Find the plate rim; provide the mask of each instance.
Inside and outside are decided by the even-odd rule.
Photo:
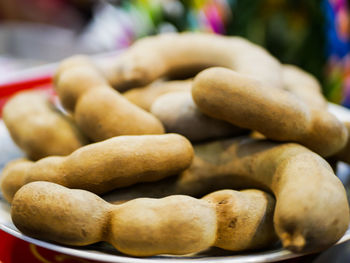
[[[89,251],[79,250],[79,247],[75,248],[49,242],[30,237],[0,222],[0,229],[9,234],[24,241],[50,250],[82,258],[104,262],[133,263],[140,263],[169,262],[173,263],[176,262],[186,263],[199,262],[235,262],[246,263],[253,262],[273,262],[305,255],[308,254],[297,254],[282,248],[274,250],[259,252],[252,255],[244,255],[222,256],[218,257],[216,256],[194,257],[178,257],[170,255],[162,255],[154,257],[142,258],[137,257],[123,256],[101,253],[97,251]],[[350,239],[350,232],[349,237]]]

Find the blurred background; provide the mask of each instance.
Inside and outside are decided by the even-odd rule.
[[[121,50],[127,47],[140,37],[168,32],[183,31],[201,31],[219,34],[243,36],[256,43],[265,47],[282,62],[295,64],[312,73],[321,81],[325,94],[329,100],[350,107],[349,3],[345,0],[315,0],[311,1],[293,0],[158,0],[103,1],[82,0],[0,0],[0,77],[21,69],[58,61],[75,53],[96,54]]]
[[[316,76],[322,84],[324,94],[331,101],[350,108],[350,35],[349,0],[186,0],[112,0],[108,1],[86,0],[0,0],[0,109],[10,92],[5,90],[21,88],[17,86],[6,85],[6,77],[17,72],[57,61],[77,53],[98,54],[121,51],[129,46],[136,40],[145,36],[169,32],[198,31],[217,34],[242,36],[266,48],[283,63],[295,64]],[[292,262],[311,262],[315,257],[317,263],[332,262],[347,262],[350,254],[350,246],[348,242],[328,250],[319,256],[311,255],[309,261],[304,258]],[[40,85],[48,81],[44,79],[31,84]],[[4,238],[3,244],[9,243],[9,237]],[[4,252],[9,250],[6,246]]]

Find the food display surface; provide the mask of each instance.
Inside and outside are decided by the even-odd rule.
[[[79,247],[75,247],[65,246],[32,238],[23,234],[13,225],[10,214],[10,205],[0,195],[0,229],[16,237],[36,245],[42,247],[65,254],[92,260],[107,262],[119,262],[123,263],[136,262],[144,263],[165,262],[240,262],[274,262],[286,259],[299,257],[303,254],[296,254],[288,250],[284,249],[279,245],[272,249],[240,253],[236,253],[215,249],[208,250],[195,255],[182,256],[162,255],[144,258],[138,258],[126,256],[120,253],[109,244],[102,242],[87,246]],[[2,120],[0,120],[0,145],[3,153],[0,157],[0,170],[2,170],[5,164],[9,161],[23,156],[23,154],[17,146],[13,142]],[[341,163],[338,166],[338,175],[344,184],[348,193],[350,190],[350,169],[348,165]],[[329,110],[335,114],[342,121],[350,120],[350,111],[333,104],[329,104]],[[338,244],[350,240],[350,228],[338,242]]]

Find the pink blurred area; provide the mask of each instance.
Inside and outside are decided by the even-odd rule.
[[[78,38],[79,34],[91,19],[93,8],[95,1],[83,0],[0,0],[0,83],[4,81],[8,75],[18,71],[58,61],[66,57],[76,53],[89,53]]]

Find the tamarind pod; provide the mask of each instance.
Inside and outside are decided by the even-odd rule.
[[[77,124],[85,133],[85,134],[94,141],[101,141],[115,136],[126,135],[160,134],[165,132],[162,124],[157,118],[130,102],[116,91],[111,88],[97,88],[88,91],[80,97],[76,105],[74,116]]]
[[[5,105],[3,112],[3,120],[13,140],[26,154],[31,160],[37,160],[50,155],[67,155],[84,145],[88,143],[87,139],[83,136],[74,123],[69,118],[58,111],[50,102],[48,98],[44,93],[37,91],[25,91],[14,95]]]
[[[190,92],[192,85],[192,79],[184,80],[162,81],[158,81],[154,82],[149,85],[143,87],[130,89],[122,94],[128,99],[128,100],[142,108],[147,111],[150,111],[153,102],[160,96],[171,92],[180,91],[186,91]]]
[[[208,155],[219,161],[224,150],[220,143],[204,143],[194,146],[196,153],[192,162],[191,166],[177,176],[168,177],[151,183],[142,183],[123,188],[113,191],[107,193],[102,196],[104,200],[114,204],[119,204],[133,199],[146,197],[149,198],[160,198],[172,195],[176,195],[180,194],[192,196],[198,198],[214,191],[225,189],[237,189],[254,188],[261,189],[268,192],[272,191],[264,184],[252,178],[235,173],[235,169],[231,172],[227,171],[221,172],[219,168],[219,164],[213,164],[207,161],[204,157],[206,151],[214,153]],[[216,153],[218,157],[215,156]]]
[[[214,246],[227,250],[234,251],[241,251],[249,249],[260,249],[268,247],[274,244],[277,239],[273,224],[273,217],[275,201],[272,196],[262,191],[252,189],[239,191],[227,190],[216,191],[201,198],[215,205],[216,209],[218,230],[217,228],[217,237]]]
[[[115,136],[126,135],[160,134],[164,133],[164,129],[160,121],[152,115],[125,99],[120,93],[108,86],[105,79],[95,67],[88,64],[80,65],[85,61],[78,58],[76,62],[73,57],[67,62],[63,61],[63,67],[59,69],[56,78],[57,82],[56,89],[62,104],[69,110],[73,112],[74,118],[81,130],[93,141],[101,141]],[[66,63],[73,64],[64,72]]]
[[[195,146],[195,157],[191,166],[177,177],[156,182],[152,189],[151,184],[137,185],[109,194],[103,197],[110,202],[123,201],[132,198],[151,196],[160,197],[175,194],[184,194],[198,197],[216,190],[229,188],[234,189],[257,188],[273,193],[276,198],[276,206],[274,216],[275,229],[284,247],[295,252],[304,252],[319,251],[334,244],[343,236],[349,225],[349,207],[344,187],[340,181],[334,174],[328,163],[315,153],[300,145],[293,143],[281,144],[265,140],[260,140],[244,137],[236,138],[201,144]]]
[[[69,245],[85,245],[101,241],[107,241],[123,253],[135,256],[148,256],[160,254],[185,254],[199,252],[214,245],[228,249],[246,249],[269,245],[275,241],[272,221],[274,201],[269,195],[257,190],[250,190],[239,192],[228,190],[212,193],[201,200],[182,195],[176,195],[158,199],[143,198],[132,200],[121,205],[111,205],[92,193],[82,190],[72,190],[56,184],[47,182],[34,182],[26,185],[17,192],[12,203],[11,214],[12,219],[17,228],[25,234],[38,238],[50,240]]]
[[[151,112],[154,115],[162,122],[167,132],[170,132],[182,134],[192,142],[201,141],[216,138],[241,135],[247,132],[246,130],[223,121],[211,118],[201,113],[194,103],[190,92],[171,92],[157,98],[152,105]]]
[[[320,84],[316,78],[302,69],[292,65],[283,64],[282,67],[283,85],[285,90],[289,91],[305,102],[308,106],[317,108],[322,109],[327,109],[327,102],[325,98],[322,93],[322,90]]]
[[[216,215],[214,207],[207,202],[190,197],[181,195],[176,195],[158,199],[150,199],[144,198],[132,200],[117,207],[111,215],[111,232],[110,243],[120,251],[126,254],[137,256],[150,256],[160,254],[176,254],[180,255],[202,251],[214,244],[217,228]]]
[[[110,88],[107,82],[105,79],[91,63],[87,64],[79,64],[89,60],[86,58],[83,60],[78,59],[74,64],[73,62],[75,57],[72,58],[67,61],[72,61],[72,65],[66,70],[63,70],[67,67],[62,67],[59,72],[55,76],[55,89],[62,104],[64,108],[70,112],[74,113],[76,104],[79,98],[87,91],[91,89],[102,88]],[[65,59],[61,64],[65,65]]]
[[[226,150],[226,145],[229,149],[229,146],[238,142],[234,139],[223,139],[212,142],[207,142],[194,145],[195,155],[191,164],[188,168],[176,176],[169,177],[155,182],[136,184],[129,187],[119,189],[116,191],[112,191],[102,196],[104,200],[114,204],[119,204],[137,198],[147,197],[150,198],[160,198],[171,195],[176,195],[180,194],[192,196],[197,198],[218,190],[227,189],[239,189],[254,188],[261,189],[268,192],[272,192],[270,188],[263,184],[261,180],[257,180],[249,176],[243,175],[236,171],[230,161],[227,161],[228,165],[227,169],[223,170],[221,163],[223,156],[234,156]],[[236,139],[241,140],[246,137]]]
[[[205,249],[214,243],[216,231],[216,216],[214,208],[209,203],[186,196],[173,196],[158,200],[154,199],[136,199],[119,206],[110,205],[92,193],[80,190],[71,190],[55,184],[43,182],[35,182],[27,185],[19,190],[12,205],[11,214],[14,224],[24,233],[33,237],[42,238],[69,245],[85,245],[100,241],[108,241],[120,251],[129,255],[142,256],[147,256],[164,253],[179,254],[185,254]],[[33,213],[34,209],[28,209],[28,204],[38,212]],[[45,225],[41,224],[41,220],[45,220]],[[28,200],[27,205],[22,201]],[[59,214],[61,220],[57,220]]]
[[[26,183],[27,176],[27,172],[33,164],[33,162],[29,160],[24,158],[19,158],[21,159],[14,160],[10,162],[6,165],[2,171],[2,175],[0,179],[0,182],[2,191],[2,195],[6,200],[11,201],[14,195],[20,187]],[[4,187],[2,186],[4,183]],[[11,176],[6,176],[9,175]]]
[[[61,61],[58,66],[53,77],[53,82],[55,87],[56,87],[60,78],[62,73],[67,71],[67,72],[76,67],[83,66],[92,67],[98,70],[98,69],[88,56],[84,55],[74,55],[72,56],[67,58]]]
[[[196,104],[201,111],[211,117],[224,120],[240,127],[258,131],[270,139],[281,141],[288,141],[297,142],[326,157],[334,154],[344,147],[348,136],[348,132],[342,123],[333,115],[324,109],[320,109],[308,106],[304,101],[299,99],[294,95],[287,91],[264,86],[263,84],[253,79],[225,68],[210,68],[199,73],[196,77],[193,84],[192,93],[193,98]]]
[[[19,227],[20,231],[32,237],[53,240],[57,242],[69,245],[86,245],[100,241],[102,236],[107,235],[109,231],[109,217],[110,205],[95,195],[87,191],[81,190],[71,190],[56,184],[48,182],[32,182],[22,187],[15,196],[15,198],[11,206],[11,216],[14,224]]]
[[[278,61],[262,48],[240,37],[231,37],[200,33],[182,33],[180,34],[165,34],[143,38],[137,41],[125,52],[119,56],[109,60],[100,65],[101,70],[112,85],[119,90],[124,90],[131,87],[146,85],[163,76],[182,73],[183,71],[187,76],[189,72],[197,72],[205,68],[213,66],[221,66],[230,68],[240,73],[252,76],[267,85],[277,88],[282,88],[281,67]]]
[[[144,182],[155,181],[168,176],[175,175],[190,166],[193,156],[193,148],[189,141],[181,135],[173,134],[166,134],[164,135],[120,136],[98,143],[91,144],[80,148],[68,156],[62,157],[55,156],[43,158],[37,162],[33,162],[29,164],[25,161],[25,166],[23,170],[17,167],[21,165],[21,161],[11,162],[4,169],[1,180],[1,188],[5,198],[11,203],[14,193],[24,184],[34,181],[48,181],[72,188],[76,188],[88,190],[99,194],[104,193],[116,188],[130,185],[140,182]]]
[[[242,138],[234,140],[218,142],[211,145],[203,145],[204,153],[201,157],[210,167],[214,166],[217,170],[216,174],[223,175],[231,175],[235,177],[239,188],[244,187],[251,187],[252,183],[256,186],[260,184],[262,189],[270,189],[276,197],[276,205],[274,217],[275,229],[284,247],[295,252],[319,251],[334,244],[340,239],[347,229],[349,224],[349,207],[344,187],[341,182],[334,174],[332,169],[327,162],[315,153],[300,145],[291,143],[285,144],[279,144],[263,140],[255,140]],[[205,181],[213,182],[214,176],[202,173],[208,177]],[[196,154],[200,155],[200,149],[196,149]],[[234,177],[227,183],[234,182]],[[220,156],[215,158],[211,156]],[[248,180],[240,180],[245,178]]]
[[[116,191],[112,191],[102,196],[105,201],[115,204],[119,204],[133,199],[146,197],[149,198],[160,198],[172,195],[179,195],[177,194],[189,195],[197,198],[205,195],[217,190],[231,188],[237,186],[237,180],[230,174],[226,177],[228,178],[222,177],[218,174],[215,166],[208,163],[203,160],[199,156],[195,155],[191,164],[188,168],[179,175],[165,178],[151,183],[146,183],[136,184],[132,186],[119,189]],[[227,181],[233,178],[233,182]]]

